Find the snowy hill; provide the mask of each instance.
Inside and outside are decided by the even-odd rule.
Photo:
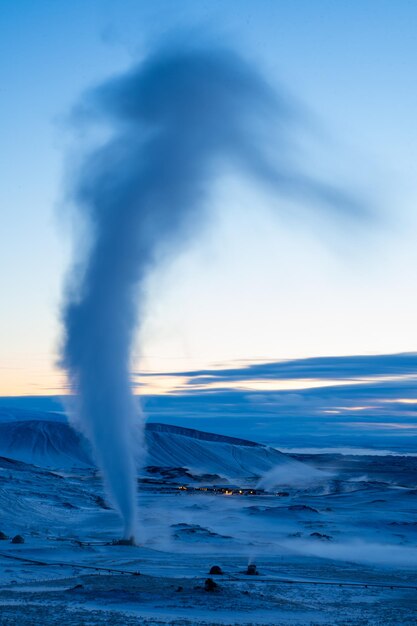
[[[259,476],[277,466],[291,462],[286,456],[276,450],[260,444],[240,439],[202,432],[197,430],[161,424],[148,424],[146,428],[146,441],[148,452],[145,462],[147,466],[172,467],[183,467],[194,473],[210,473],[228,477],[242,477]],[[0,422],[0,455],[42,467],[57,468],[88,467],[93,465],[90,449],[88,442],[65,422],[47,418],[47,414],[43,414],[41,419],[12,419],[9,411],[8,419]]]
[[[73,467],[87,467],[92,465],[88,444],[83,438],[66,423],[57,421],[48,421],[44,419],[38,420],[28,419],[20,421],[11,421],[0,423],[0,456],[11,458],[42,467],[66,468]]]
[[[197,430],[159,424],[147,424],[146,439],[148,450],[147,465],[185,467],[196,473],[212,473],[230,477],[238,477],[259,476],[279,465],[289,462],[285,455],[272,448],[244,440],[201,432]]]

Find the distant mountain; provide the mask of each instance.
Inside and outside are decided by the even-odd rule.
[[[146,426],[145,437],[148,451],[145,461],[146,465],[168,468],[173,467],[185,467],[192,473],[209,473],[232,478],[261,476],[276,466],[291,463],[287,456],[272,448],[246,440],[208,433],[188,428],[153,423]],[[49,416],[44,412],[32,412],[32,420],[29,411],[23,415],[20,410],[10,409],[7,416],[0,416],[0,456],[8,457],[45,468],[61,468],[90,467],[94,465],[90,446],[86,439],[61,418],[57,420],[55,414]]]
[[[146,463],[150,465],[174,467],[186,467],[193,473],[211,473],[229,477],[239,477],[260,476],[274,467],[290,462],[285,455],[272,448],[252,442],[235,438],[202,432],[197,430],[161,424],[148,424],[146,428],[146,440],[148,451]]]

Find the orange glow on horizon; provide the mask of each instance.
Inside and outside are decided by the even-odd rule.
[[[28,368],[16,367],[0,367],[0,396],[4,397],[11,396],[46,396],[67,395],[68,391],[65,380],[65,376],[60,370],[47,367],[32,366]]]
[[[165,395],[195,391],[231,390],[268,392],[293,391],[342,386],[358,385],[376,382],[391,382],[416,379],[415,375],[381,376],[346,379],[318,378],[254,379],[227,380],[227,371],[232,365],[228,362],[222,370],[219,364],[208,369],[208,376],[200,378],[177,371],[171,374],[166,371],[148,371],[141,377],[139,372],[132,385],[134,395]],[[69,391],[64,373],[60,370],[47,362],[31,359],[26,368],[10,362],[0,368],[0,396],[26,396],[67,395]],[[355,406],[336,406],[325,412],[365,411],[376,407],[363,405]],[[417,398],[381,399],[376,403],[396,403],[413,405],[417,403]],[[211,372],[214,378],[219,371],[219,380],[213,380],[209,377]],[[251,365],[248,360],[245,365]]]

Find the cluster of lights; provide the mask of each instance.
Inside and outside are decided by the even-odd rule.
[[[201,491],[205,492],[218,493],[229,496],[234,495],[273,495],[269,494],[263,490],[247,489],[236,489],[228,487],[219,487],[215,486],[211,487],[188,487],[184,485],[177,486],[180,491]],[[278,495],[283,495],[281,494],[275,494]]]

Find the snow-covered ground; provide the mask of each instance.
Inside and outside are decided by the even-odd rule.
[[[22,545],[0,540],[0,624],[361,624],[415,624],[417,619],[417,457],[322,454],[285,455],[270,447],[174,427],[153,424],[147,431],[148,456],[145,469],[138,473],[139,546],[111,545],[120,535],[121,523],[108,504],[86,443],[71,431],[60,414],[9,410],[0,414],[0,530],[10,538],[21,533],[25,541]],[[219,586],[212,592],[204,590],[207,577],[215,580]],[[256,564],[259,574],[250,577],[245,573],[249,563]],[[212,564],[221,566],[223,575],[208,575]]]

